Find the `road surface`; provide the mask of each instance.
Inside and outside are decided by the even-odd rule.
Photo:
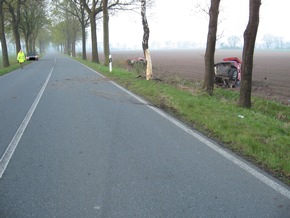
[[[58,55],[47,55],[41,59],[0,78],[0,217],[62,217],[114,217],[118,218],[143,217],[262,217],[290,217],[290,188],[233,154],[219,147],[216,143],[187,127],[170,116],[92,70],[66,57]]]

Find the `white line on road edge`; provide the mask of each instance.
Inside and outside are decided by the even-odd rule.
[[[168,115],[161,110],[155,107],[150,105],[144,100],[127,90],[120,86],[114,82],[111,81],[114,85],[118,87],[125,92],[136,99],[141,103],[146,105],[154,111],[162,116],[183,130],[199,140],[200,141],[218,153],[238,166],[264,183],[287,198],[290,199],[290,191],[285,188],[266,176],[256,170],[244,162],[235,157],[234,156],[223,149],[219,147],[205,138],[201,135],[197,133],[190,129],[180,122],[172,117]]]
[[[53,66],[49,74],[46,79],[46,80],[37,96],[29,110],[18,129],[7,148],[0,160],[0,180],[2,177],[3,173],[4,173],[13,154],[16,149],[19,142],[31,118],[41,98],[48,83],[54,69],[55,64],[56,62],[56,58]]]
[[[190,129],[180,122],[172,117],[168,115],[161,110],[153,106],[149,105],[149,103],[131,92],[119,85],[112,81],[109,81],[114,85],[130,95],[143,104],[146,105],[154,111],[162,116],[183,130],[199,140],[210,148],[218,153],[236,165],[255,177],[256,178],[265,184],[273,189],[287,198],[290,199],[290,191],[270,178],[264,175],[256,170],[255,169],[244,162],[235,157],[231,154],[216,145],[208,140],[206,138]],[[104,78],[105,78],[103,75],[96,71],[80,63],[82,65],[89,69],[98,75]]]

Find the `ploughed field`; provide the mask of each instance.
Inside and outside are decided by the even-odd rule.
[[[259,51],[259,50],[255,52],[253,73],[252,94],[265,97],[269,99],[274,99],[290,106],[290,51]],[[161,79],[178,78],[194,81],[198,81],[203,80],[204,74],[204,50],[152,50],[150,52],[152,60],[154,77]],[[112,51],[113,66],[125,65],[127,59],[137,57],[143,57],[142,51]],[[242,50],[217,50],[215,56],[215,63],[222,61],[223,58],[228,57],[237,57],[242,61]],[[104,55],[100,55],[101,62]]]

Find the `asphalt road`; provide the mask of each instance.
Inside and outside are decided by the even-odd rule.
[[[114,217],[118,218],[147,217],[261,217],[290,218],[290,188],[240,158],[221,148],[209,139],[188,128],[183,124],[105,78],[99,74],[64,56],[51,56],[47,55],[43,58],[0,78],[0,217],[61,217]]]

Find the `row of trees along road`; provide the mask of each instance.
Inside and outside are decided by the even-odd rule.
[[[97,33],[96,33],[98,21],[103,20],[103,37],[105,60],[105,65],[109,65],[109,16],[116,14],[120,11],[133,10],[137,8],[138,2],[140,5],[140,0],[55,0],[52,2],[54,8],[53,13],[55,18],[53,24],[53,42],[58,45],[61,45],[61,49],[66,53],[75,56],[75,45],[81,36],[82,41],[83,55],[83,59],[86,59],[86,28],[90,26],[92,50],[92,61],[96,63],[100,63],[99,59]]]
[[[105,65],[109,65],[109,17],[121,11],[128,10],[141,11],[141,18],[144,32],[143,36],[142,45],[144,55],[147,61],[146,78],[149,80],[153,78],[151,60],[148,44],[150,31],[146,16],[146,6],[154,0],[77,0],[0,0],[0,36],[2,48],[3,67],[9,66],[9,63],[5,33],[13,34],[17,52],[20,48],[21,37],[24,39],[27,51],[35,50],[36,46],[36,40],[38,39],[38,47],[40,52],[44,52],[44,44],[50,42],[59,46],[62,51],[73,56],[76,56],[75,46],[77,41],[82,40],[82,58],[87,60],[86,53],[86,28],[90,27],[92,50],[92,61],[99,64],[98,47],[98,43],[96,31],[98,21],[103,20],[103,37],[105,61]],[[242,77],[239,104],[244,107],[251,107],[251,92],[252,80],[253,58],[256,37],[259,21],[259,11],[262,0],[249,0],[249,18],[248,25],[244,33],[244,42],[242,72]],[[216,43],[216,35],[217,31],[220,0],[211,0],[208,12],[209,16],[209,21],[207,42],[205,56],[205,73],[203,86],[210,96],[213,94],[214,86],[214,59]]]
[[[48,29],[50,22],[48,18],[47,11],[47,4],[45,0],[0,0],[0,36],[2,51],[3,66],[7,68],[10,64],[9,63],[7,47],[6,35],[11,36],[14,40],[14,44],[16,52],[20,51],[21,45],[21,41],[25,41],[25,47],[26,51],[36,51],[36,43],[38,38],[38,46],[40,52],[44,52],[45,47],[45,43],[48,39]]]

